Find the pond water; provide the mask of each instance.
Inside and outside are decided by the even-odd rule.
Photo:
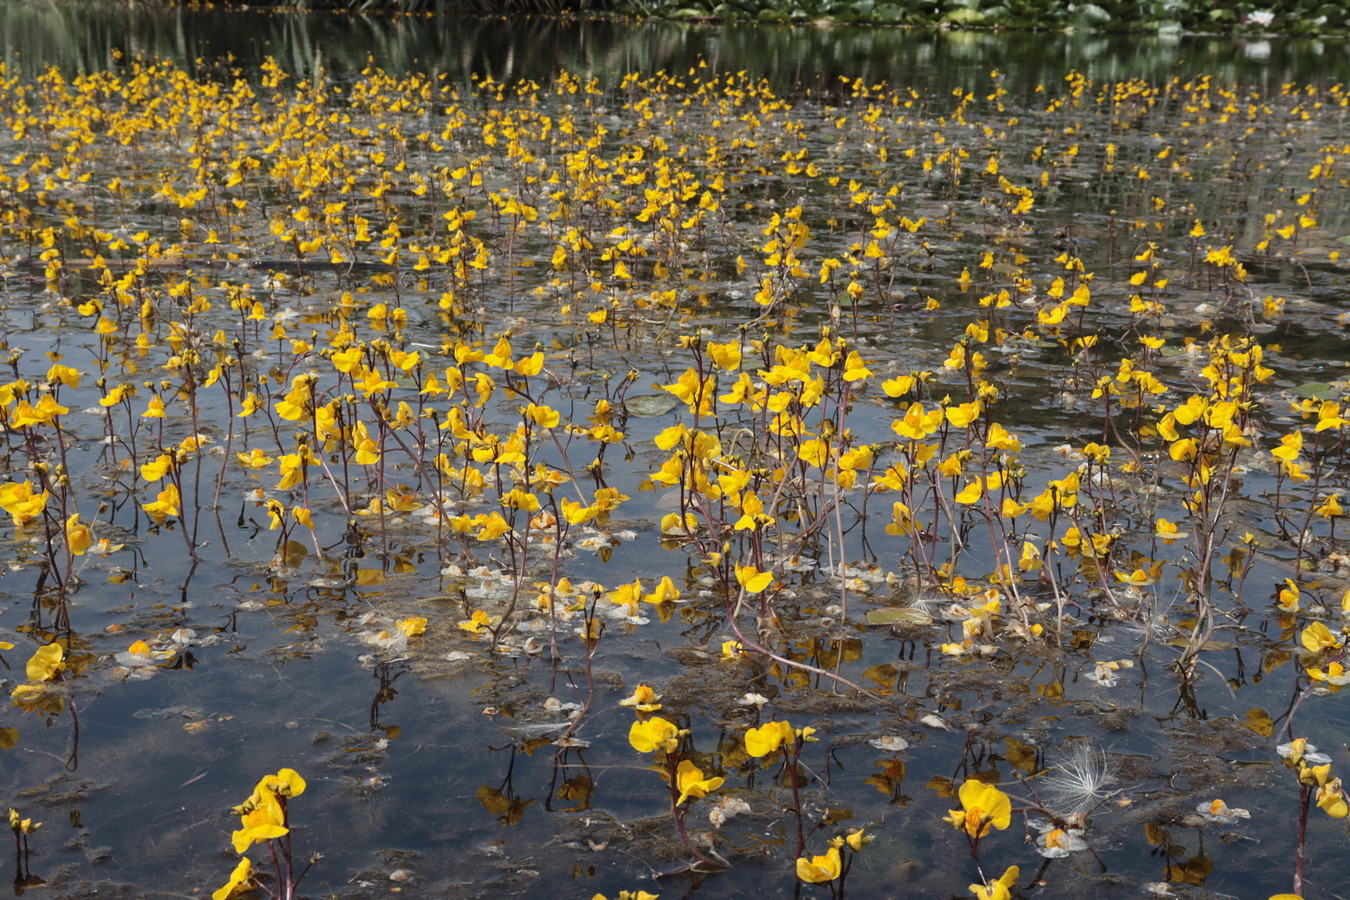
[[[1338,896],[1344,852],[1346,550],[1347,236],[1345,47],[1324,43],[733,27],[362,18],[0,3],[0,307],[6,343],[2,640],[13,702],[2,724],[7,801],[17,812],[16,887],[66,895],[207,896],[235,870],[241,805],[262,777],[290,767],[308,783],[286,806],[292,833],[244,836],[254,870],[276,891],[269,847],[293,854],[303,896],[818,896],[1000,896],[999,877],[1015,897],[1265,897],[1301,885],[1308,896]]]

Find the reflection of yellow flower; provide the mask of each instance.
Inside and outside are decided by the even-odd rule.
[[[952,810],[946,820],[958,829],[965,830],[969,837],[977,840],[988,834],[991,828],[1003,830],[1009,826],[1011,819],[1011,803],[1009,797],[996,787],[976,780],[967,780],[959,790],[958,795],[962,805],[962,810]]]
[[[692,762],[688,760],[682,760],[677,767],[676,786],[680,792],[676,805],[681,805],[687,798],[701,798],[722,785],[725,779],[720,777],[705,778],[703,772]]]
[[[840,875],[842,866],[841,854],[838,848],[830,847],[824,855],[814,856],[808,859],[804,857],[796,859],[796,871],[799,879],[809,883],[817,884],[830,882]]]

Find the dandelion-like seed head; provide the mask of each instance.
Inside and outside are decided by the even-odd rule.
[[[1115,783],[1115,768],[1108,754],[1089,742],[1073,744],[1065,756],[1052,765],[1042,784],[1041,794],[1050,809],[1067,817],[1086,815],[1116,793],[1109,787]]]

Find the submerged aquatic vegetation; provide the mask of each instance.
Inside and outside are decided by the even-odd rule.
[[[998,71],[950,96],[853,79],[783,97],[762,80],[703,66],[605,83],[576,76],[511,84],[367,71],[295,78],[281,66],[195,78],[168,63],[124,59],[108,72],[0,76],[0,273],[10,337],[3,400],[5,556],[29,610],[12,637],[35,646],[14,702],[68,737],[67,768],[79,768],[80,709],[152,677],[187,692],[194,663],[225,681],[322,656],[374,692],[342,737],[288,689],[268,698],[323,766],[329,812],[400,790],[409,732],[482,770],[506,759],[502,778],[438,800],[437,848],[462,844],[454,828],[521,829],[562,854],[624,850],[622,879],[703,871],[734,880],[740,862],[772,856],[782,877],[842,890],[864,832],[945,860],[966,840],[980,896],[1009,897],[1023,861],[1045,861],[1037,881],[1071,895],[1076,850],[1100,847],[1130,877],[1188,881],[1246,878],[1253,859],[1217,868],[1168,830],[1200,821],[1268,831],[1269,855],[1297,846],[1299,884],[1322,856],[1306,810],[1345,815],[1344,789],[1305,744],[1283,755],[1275,735],[1311,729],[1306,703],[1332,710],[1345,677],[1346,562],[1338,541],[1350,381],[1324,366],[1346,348],[1335,300],[1347,223],[1339,117],[1350,101],[1342,85],[1243,86],[1197,77],[1100,84],[1081,74],[1013,98]],[[1256,779],[1225,764],[1281,756],[1299,773],[1301,824],[1224,821]],[[240,811],[240,829],[198,839],[217,849],[289,840],[284,769]],[[1127,773],[1094,747],[1108,728],[1153,743]],[[369,846],[436,841],[390,813]],[[931,868],[921,889],[937,895],[970,882],[969,863]],[[188,736],[257,715],[234,700],[229,713],[193,715]],[[221,897],[252,884],[253,864],[240,860]],[[1149,836],[1128,840],[1114,796]],[[295,884],[288,842],[275,885]],[[860,864],[853,881],[888,877]]]

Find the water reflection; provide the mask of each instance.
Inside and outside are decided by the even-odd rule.
[[[270,55],[291,72],[307,75],[320,63],[333,73],[356,72],[372,63],[391,72],[436,72],[458,82],[477,74],[508,83],[520,79],[548,80],[560,71],[605,81],[631,71],[681,71],[703,60],[717,71],[742,71],[767,77],[778,87],[831,84],[842,78],[928,89],[952,82],[973,83],[992,69],[1003,70],[1011,97],[1024,97],[1059,82],[1073,69],[1099,80],[1156,79],[1202,71],[1221,81],[1326,83],[1350,77],[1350,56],[1324,53],[1323,40],[1271,39],[1236,47],[1230,38],[1159,35],[1045,34],[730,24],[637,23],[597,19],[562,21],[535,18],[399,17],[88,3],[30,4],[8,0],[0,4],[0,34],[4,35],[3,59],[11,71],[35,71],[51,64],[75,72],[115,67],[129,55],[168,59],[192,69],[228,65],[250,70]]]

